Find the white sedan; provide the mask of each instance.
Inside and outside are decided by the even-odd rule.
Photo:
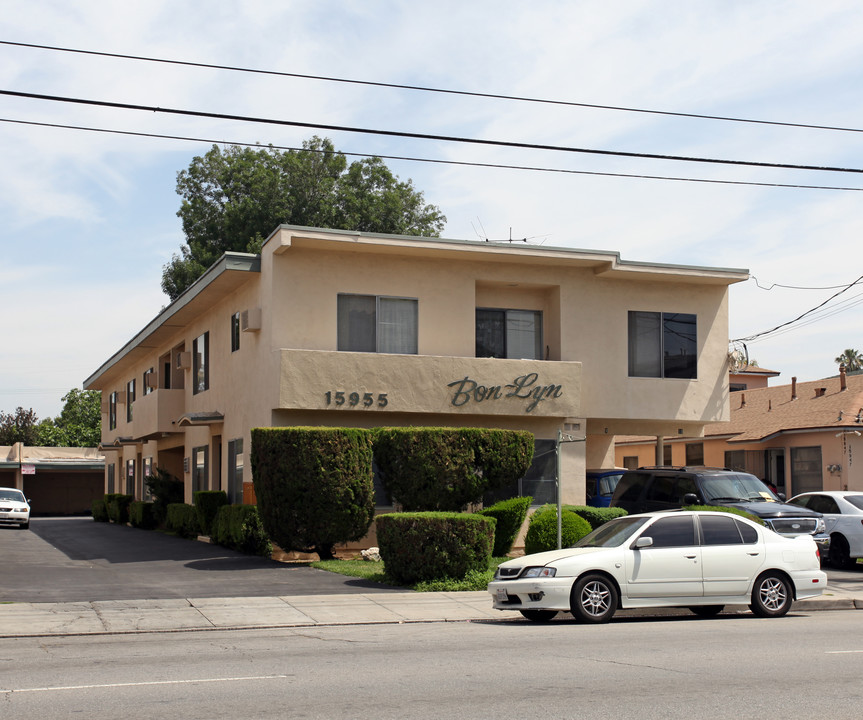
[[[826,533],[830,535],[830,545],[827,558],[830,564],[838,568],[852,568],[856,566],[858,558],[863,557],[863,493],[851,491],[818,491],[798,495],[787,502],[791,504],[802,506],[822,514],[825,523]]]
[[[4,487],[0,487],[0,525],[16,525],[23,530],[29,528],[30,514],[30,506],[28,501],[21,491],[13,488]]]
[[[530,621],[549,621],[561,611],[570,612],[582,622],[600,623],[609,621],[617,609],[657,607],[687,607],[700,616],[716,615],[728,604],[745,604],[760,617],[780,617],[786,614],[794,600],[818,596],[826,589],[827,577],[820,569],[819,550],[810,536],[785,537],[744,518],[727,513],[706,511],[674,511],[632,515],[614,519],[594,530],[570,548],[527,555],[501,563],[488,587],[497,610],[518,610]]]

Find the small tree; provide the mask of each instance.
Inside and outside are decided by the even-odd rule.
[[[371,433],[365,430],[342,428],[257,428],[252,430],[251,467],[260,516],[266,533],[281,549],[316,553],[323,559],[333,558],[335,544],[361,539],[368,531],[374,515]]]
[[[38,445],[38,419],[33,409],[25,410],[19,406],[13,414],[0,413],[0,445],[12,445],[19,442],[32,446]]]
[[[849,348],[844,350],[842,354],[835,358],[835,362],[838,364],[844,364],[847,371],[851,372],[863,369],[863,353],[854,349]]]
[[[153,473],[144,477],[144,482],[153,498],[153,510],[155,517],[160,524],[167,521],[168,505],[183,503],[184,499],[184,486],[182,481],[178,480],[175,476],[160,468],[154,468]]]

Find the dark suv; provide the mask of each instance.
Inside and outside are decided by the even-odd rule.
[[[829,540],[821,513],[784,503],[757,477],[747,473],[722,469],[698,467],[656,467],[627,471],[619,480],[611,500],[611,507],[621,507],[631,514],[674,509],[690,505],[712,505],[739,508],[762,519],[768,527],[781,535],[790,536],[808,534],[812,536],[824,558],[829,547]]]

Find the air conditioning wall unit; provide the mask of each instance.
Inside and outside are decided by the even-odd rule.
[[[240,319],[241,330],[244,332],[250,332],[259,331],[262,326],[262,311],[261,307],[254,307],[242,311]]]
[[[144,375],[145,383],[146,387],[150,389],[158,389],[158,376],[156,372],[149,372]]]
[[[179,369],[190,369],[192,364],[192,353],[189,351],[183,351],[176,354],[176,367]]]

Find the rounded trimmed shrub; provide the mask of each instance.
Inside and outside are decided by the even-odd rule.
[[[538,509],[531,517],[529,526],[525,539],[525,554],[530,554],[557,549],[557,508],[549,504]],[[562,547],[567,548],[589,533],[593,530],[587,520],[570,511],[563,509],[561,516],[561,529]]]

